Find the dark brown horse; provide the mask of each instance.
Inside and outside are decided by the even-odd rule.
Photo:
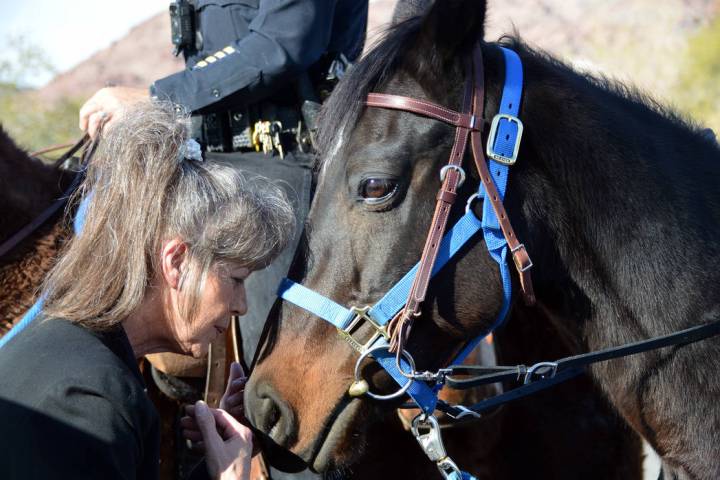
[[[532,309],[516,303],[498,344],[523,340],[503,337],[509,330],[521,335],[524,323],[545,329],[572,354],[638,341],[718,320],[718,264],[720,149],[695,128],[628,87],[580,73],[514,38],[502,43],[518,53],[524,66],[526,82],[519,115],[526,126],[519,159],[511,170],[505,205],[511,222],[531,253],[538,306]],[[446,163],[455,131],[442,122],[405,112],[363,108],[367,93],[377,91],[424,99],[459,111],[468,55],[483,33],[485,2],[476,0],[438,2],[425,18],[402,23],[349,73],[333,95],[325,116],[326,158],[321,170],[308,223],[307,256],[298,261],[290,277],[342,305],[371,306],[418,261],[432,216],[440,168]],[[286,302],[268,324],[268,334],[246,392],[247,409],[254,426],[319,471],[351,464],[374,419],[383,418],[396,404],[348,396],[357,353],[337,335],[335,327]],[[720,344],[716,338],[599,364],[590,370],[590,377],[621,416],[661,454],[666,478],[720,479],[720,429],[720,413],[715,406],[720,384],[717,374]],[[416,320],[407,344],[421,371],[444,367],[464,342],[489,328],[501,308],[502,288],[497,265],[490,259],[481,237],[474,239],[433,279],[421,317]],[[505,69],[499,44],[481,43],[485,70],[485,124],[497,113]],[[362,373],[374,391],[392,391],[394,383],[376,364],[366,363]],[[543,359],[552,360],[563,354],[532,331],[539,343],[530,342]],[[467,157],[468,183],[457,193],[464,200],[477,190],[478,178]],[[540,396],[522,402],[537,415],[545,414]],[[531,364],[531,357],[515,349],[512,362]],[[460,218],[465,203],[458,200],[450,219]],[[569,386],[565,385],[542,395],[552,396]],[[592,421],[593,416],[577,416],[577,422]]]

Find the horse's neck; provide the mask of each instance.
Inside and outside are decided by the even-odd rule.
[[[642,332],[657,334],[681,328],[693,311],[711,308],[712,293],[710,289],[720,287],[718,237],[720,233],[720,200],[716,184],[720,177],[720,151],[688,128],[631,99],[582,82],[581,76],[556,71],[558,67],[530,58],[528,78],[552,78],[544,85],[542,81],[528,82],[521,115],[527,131],[518,164],[511,175],[513,209],[525,215],[522,241],[535,247],[533,276],[540,292],[552,292],[555,313],[571,322],[599,320],[634,329],[628,336]],[[570,295],[553,286],[560,282],[573,287]]]

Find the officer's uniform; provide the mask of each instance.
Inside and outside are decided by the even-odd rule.
[[[298,214],[297,231],[301,230],[310,202],[312,156],[309,131],[315,106],[326,97],[334,76],[338,76],[347,62],[356,59],[362,51],[367,26],[368,0],[192,0],[193,39],[180,48],[186,60],[187,69],[156,81],[150,88],[152,97],[170,101],[192,112],[193,134],[206,149],[206,160],[227,162],[249,174],[258,174],[283,182]],[[266,318],[275,299],[275,290],[289,268],[298,239],[298,234],[295,242],[269,267],[250,276],[246,284],[249,310],[240,321],[245,361],[250,364]],[[291,476],[291,478],[317,478],[307,472]],[[289,478],[273,470],[273,479]]]

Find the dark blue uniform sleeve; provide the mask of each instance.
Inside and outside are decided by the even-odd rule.
[[[155,96],[184,106],[193,112],[212,109],[212,105],[232,95],[232,102],[243,103],[253,102],[268,94],[277,82],[304,71],[321,57],[330,42],[335,1],[331,0],[261,0],[257,16],[250,22],[248,35],[185,70],[156,81],[151,88],[151,93]]]

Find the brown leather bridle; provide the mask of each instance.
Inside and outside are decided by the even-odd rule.
[[[445,122],[456,127],[455,138],[447,165],[441,171],[442,185],[436,197],[437,202],[431,225],[406,305],[389,323],[387,332],[391,335],[390,352],[402,352],[414,318],[420,316],[422,304],[425,298],[442,238],[445,232],[450,211],[457,197],[457,189],[462,185],[465,175],[461,167],[469,137],[474,162],[486,192],[485,198],[490,200],[504,236],[510,249],[519,278],[524,300],[529,305],[534,304],[535,298],[530,273],[532,263],[525,247],[517,238],[489,170],[482,144],[484,101],[484,69],[481,42],[474,46],[473,57],[465,84],[461,113],[431,102],[397,95],[378,93],[368,93],[366,106],[411,112]]]

